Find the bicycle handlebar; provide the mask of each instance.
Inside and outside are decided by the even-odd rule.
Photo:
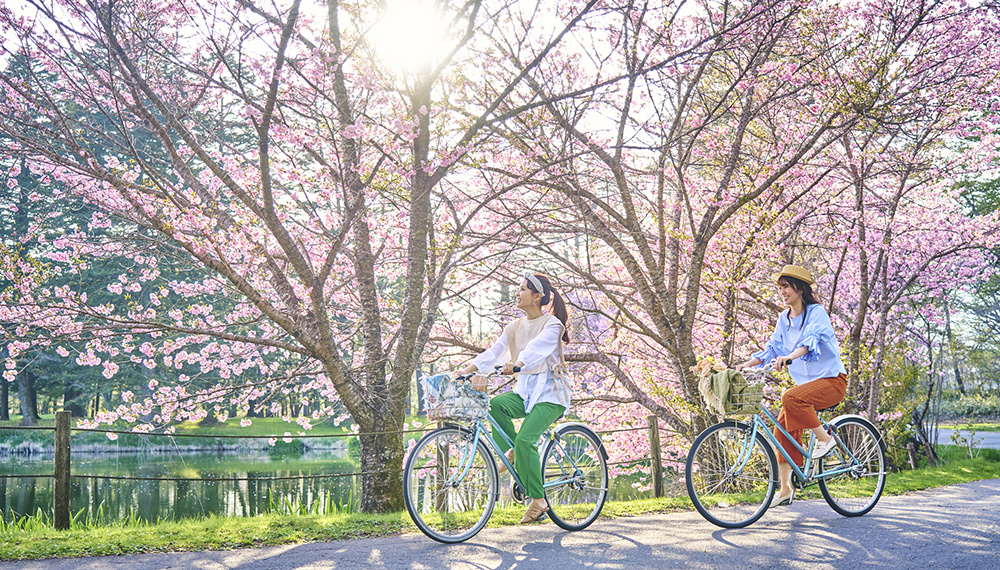
[[[478,374],[478,372],[474,372],[467,374],[458,376],[457,379],[465,381],[470,379],[474,376]],[[502,376],[501,372],[503,368],[503,365],[495,365],[493,374],[487,376]],[[513,373],[517,373],[521,371],[521,367],[514,366],[513,369]]]

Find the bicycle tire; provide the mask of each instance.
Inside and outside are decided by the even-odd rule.
[[[586,426],[575,424],[568,424],[554,428],[554,438],[548,441],[542,455],[543,483],[547,484],[564,479],[565,484],[546,488],[546,497],[549,507],[548,514],[554,523],[565,530],[573,531],[585,529],[597,519],[608,497],[609,476],[607,462],[607,455],[600,437]]]
[[[700,514],[711,523],[724,528],[742,528],[755,522],[766,512],[777,486],[777,461],[773,450],[763,435],[759,433],[749,443],[750,449],[743,468],[734,474],[732,469],[740,460],[752,427],[744,422],[727,421],[709,427],[696,438],[688,455],[685,468],[686,482],[689,497]]]
[[[404,472],[404,501],[409,515],[419,529],[430,538],[443,543],[456,543],[464,541],[477,534],[487,523],[495,506],[499,492],[499,477],[494,459],[484,441],[473,441],[474,432],[454,426],[436,429],[422,437],[408,455]],[[470,452],[474,454],[471,465],[463,478],[456,482],[451,480],[464,465],[463,460]]]
[[[833,421],[839,440],[851,451],[849,456],[840,445],[830,454],[820,460],[817,473],[821,493],[832,509],[844,516],[850,517],[861,516],[869,512],[878,502],[884,489],[886,478],[885,468],[886,464],[884,441],[876,427],[861,417],[847,417]],[[851,466],[851,471],[838,474],[832,477],[822,477],[823,472]]]

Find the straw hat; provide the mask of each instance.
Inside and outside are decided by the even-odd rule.
[[[781,277],[792,277],[800,280],[810,285],[816,284],[813,280],[809,271],[803,267],[792,265],[785,265],[781,271],[773,276],[776,283]]]

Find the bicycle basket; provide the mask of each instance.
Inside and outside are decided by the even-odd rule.
[[[420,382],[424,390],[423,403],[428,419],[436,421],[448,420],[461,421],[472,421],[485,418],[488,414],[489,402],[489,394],[474,389],[469,382],[454,377],[450,374],[441,374],[437,375],[420,377]]]
[[[767,371],[762,369],[744,369],[731,384],[726,406],[726,413],[733,415],[750,415],[760,413],[762,409],[761,403],[763,399],[765,381],[767,377]]]
[[[763,395],[764,377],[749,373],[746,378],[741,374],[733,370],[725,370],[703,377],[699,384],[699,389],[709,408],[719,414],[726,415],[752,415],[760,412]]]

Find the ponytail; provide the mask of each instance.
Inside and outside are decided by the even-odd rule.
[[[543,307],[552,302],[550,313],[559,319],[564,324],[564,333],[562,337],[563,342],[568,344],[570,341],[570,337],[568,333],[568,311],[563,299],[557,290],[552,287],[550,279],[546,276],[542,274],[533,274],[542,285],[543,291],[536,291],[534,286],[530,280],[527,280],[528,288],[535,292],[544,294],[539,305]]]

